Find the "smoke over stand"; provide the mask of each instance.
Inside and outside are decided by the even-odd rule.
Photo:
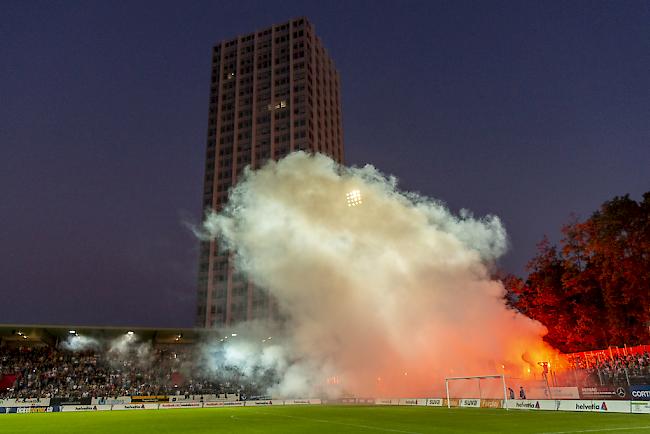
[[[284,362],[275,364],[281,377],[271,393],[306,397],[309,393],[421,396],[430,394],[444,376],[457,372],[471,376],[499,370],[502,365],[516,371],[528,366],[521,356],[526,353],[535,360],[550,351],[541,340],[546,330],[540,324],[506,308],[502,299],[504,290],[500,282],[490,279],[488,266],[504,253],[507,245],[506,233],[497,216],[474,218],[468,210],[455,217],[439,202],[414,194],[397,191],[395,178],[384,176],[373,167],[351,168],[340,166],[327,157],[296,152],[257,171],[248,171],[232,191],[224,212],[206,216],[203,236],[219,238],[222,246],[236,252],[236,266],[260,286],[268,289],[278,304],[285,321],[281,352]]]

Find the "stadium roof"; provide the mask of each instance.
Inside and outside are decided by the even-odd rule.
[[[157,344],[187,344],[194,343],[202,337],[215,333],[216,330],[187,328],[145,328],[141,327],[87,326],[44,325],[8,324],[0,324],[0,341],[6,343],[16,343],[21,342],[35,344],[53,345],[68,338],[72,333],[101,340],[110,340],[131,332],[141,341],[152,341]]]

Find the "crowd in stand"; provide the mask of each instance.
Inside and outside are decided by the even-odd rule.
[[[589,382],[594,385],[615,385],[638,384],[650,384],[650,353],[646,352],[637,354],[626,354],[619,351],[614,352],[602,351],[597,353],[576,355],[571,358],[572,368],[583,371],[588,374]]]
[[[0,392],[0,399],[15,398],[41,398],[64,397],[76,398],[99,397],[110,397],[134,395],[192,395],[238,393],[254,394],[257,390],[249,384],[237,384],[239,379],[233,372],[229,372],[227,377],[215,375],[199,368],[196,363],[200,358],[193,349],[185,350],[147,347],[144,355],[141,351],[128,353],[95,350],[77,351],[41,347],[13,349],[1,348],[0,353],[0,377],[15,378],[11,387]]]

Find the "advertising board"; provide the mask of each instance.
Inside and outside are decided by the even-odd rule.
[[[85,412],[100,411],[104,411],[111,410],[111,405],[63,405],[60,407],[62,412]]]
[[[443,404],[443,399],[441,398],[430,398],[426,399],[426,405],[429,406],[442,406]]]
[[[240,406],[244,406],[246,402],[242,401],[211,401],[207,402],[204,402],[203,408],[220,408],[227,407]]]
[[[426,399],[408,398],[403,398],[399,400],[399,405],[416,406],[426,406]]]
[[[631,404],[631,412],[633,413],[650,414],[650,401],[633,401],[629,404]]]
[[[91,403],[93,405],[110,405],[123,404],[127,404],[131,402],[131,396],[123,396],[121,397],[106,397],[92,398]]]
[[[358,403],[356,404],[362,404],[370,405],[375,404],[375,398],[357,398],[356,402]],[[320,401],[319,399],[319,403],[321,403]]]
[[[600,412],[617,413],[631,413],[631,408],[630,401],[613,400],[599,401],[594,400],[594,403],[600,403]]]
[[[153,396],[132,396],[131,398],[131,402],[168,402],[169,400],[169,396],[165,395],[157,395]]]
[[[549,399],[580,399],[580,395],[579,392],[578,387],[572,386],[568,386],[566,387],[551,387],[549,388],[551,396],[550,395]]]
[[[151,410],[158,409],[158,404],[150,403],[133,403],[129,404],[115,404],[112,406],[112,410]]]
[[[283,401],[275,400],[257,400],[255,401],[245,401],[245,405],[248,406],[266,406],[279,405],[283,405]]]
[[[284,400],[284,405],[308,405],[312,403],[309,399],[295,399],[291,400]]]
[[[0,407],[21,407],[40,406],[44,406],[46,407],[50,405],[50,398],[26,398],[24,399],[0,399]]]
[[[502,408],[503,401],[499,399],[481,399],[480,406],[482,408]]]
[[[164,402],[159,404],[158,403],[158,408],[161,409],[186,408],[201,408],[204,404],[200,402]]]
[[[590,399],[595,401],[602,400],[630,400],[630,395],[628,389],[622,386],[614,386],[610,387],[606,386],[597,386],[593,387],[582,387],[579,389],[580,399]]]
[[[448,400],[447,398],[443,399],[443,406],[457,407],[461,406],[460,405],[459,399],[452,398]]]
[[[399,398],[376,398],[375,400],[375,404],[380,405],[399,405]]]
[[[605,412],[612,413],[610,412],[630,413],[630,401],[600,400],[561,400],[557,401],[559,404],[558,410],[563,411],[594,412]]]
[[[631,399],[635,401],[650,401],[650,385],[632,385],[630,387],[631,395]]]

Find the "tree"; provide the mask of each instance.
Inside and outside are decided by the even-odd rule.
[[[612,346],[633,345],[650,342],[650,192],[644,194],[641,203],[630,199],[628,195],[607,201],[588,219],[583,222],[575,220],[563,227],[563,237],[559,250],[546,239],[540,243],[537,254],[528,264],[526,281],[511,276],[503,280],[507,290],[507,302],[514,308],[545,325],[549,331],[545,339],[554,346],[565,352],[582,351]]]

